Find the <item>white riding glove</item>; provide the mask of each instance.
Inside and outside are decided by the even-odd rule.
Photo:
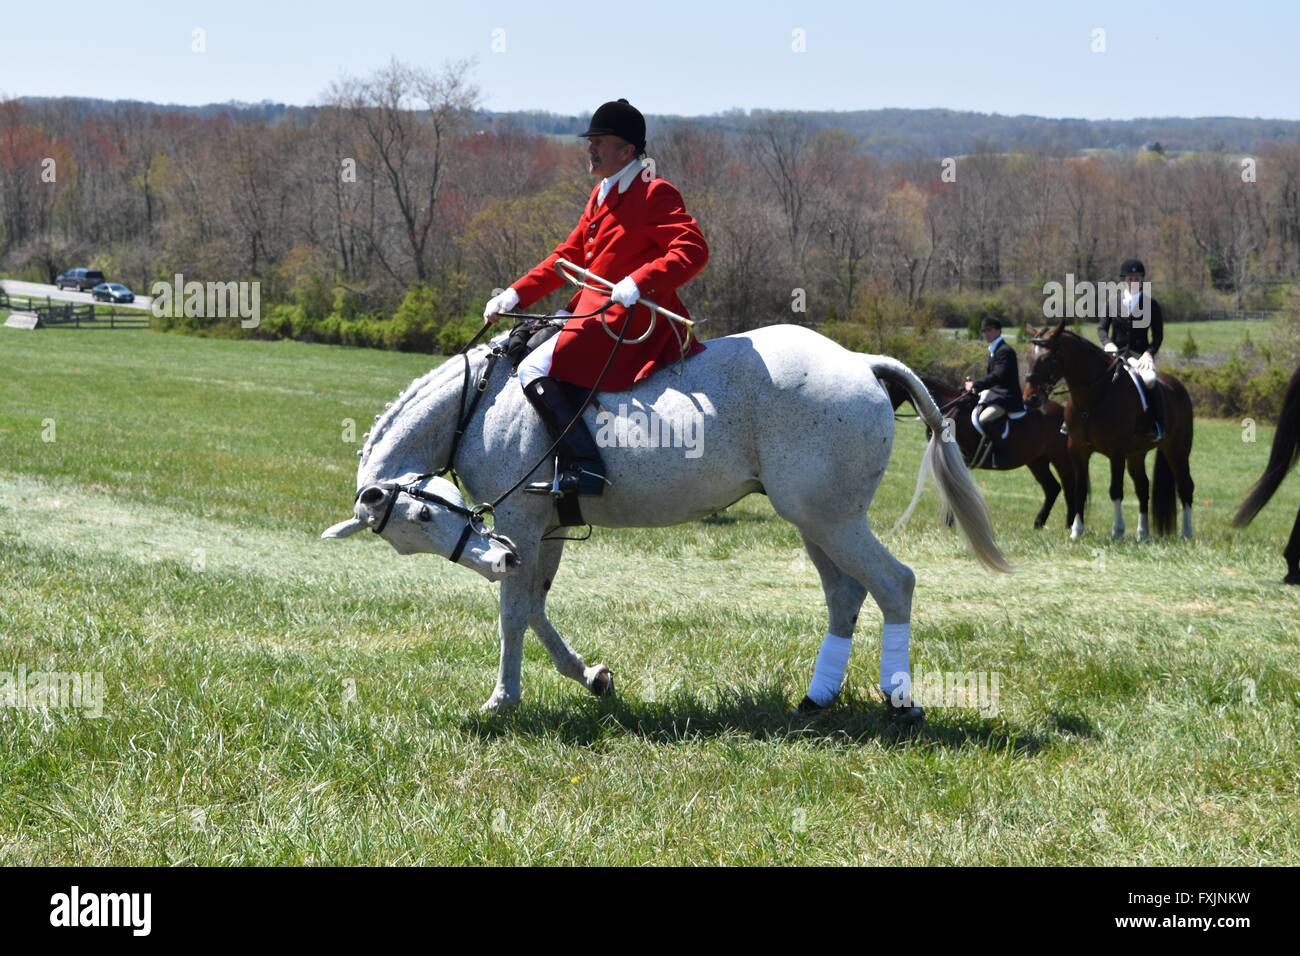
[[[635,304],[640,298],[640,291],[632,278],[628,276],[618,282],[609,293],[611,299],[619,305],[629,308]]]
[[[1149,351],[1144,353],[1139,357],[1137,365],[1138,364],[1139,369],[1150,370],[1154,369],[1154,359]]]
[[[1117,346],[1112,342],[1108,342],[1103,347],[1105,352],[1110,353],[1116,353],[1118,350]]]
[[[483,315],[485,325],[493,322],[499,313],[511,311],[520,303],[519,294],[512,288],[508,288],[490,299],[487,303]]]

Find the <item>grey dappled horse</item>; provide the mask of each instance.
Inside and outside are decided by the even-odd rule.
[[[941,413],[915,373],[893,358],[855,353],[804,327],[779,325],[714,340],[675,371],[665,370],[620,393],[597,393],[606,406],[631,410],[612,419],[590,405],[584,414],[593,435],[614,435],[603,451],[611,485],[601,497],[581,498],[582,512],[591,525],[609,527],[662,527],[704,518],[755,492],[765,493],[776,512],[796,526],[822,581],[832,634],[848,639],[868,591],[882,609],[888,634],[904,636],[882,665],[882,688],[891,687],[900,665],[906,672],[914,575],[872,533],[866,513],[889,461],[895,430],[893,407],[880,377],[902,385],[932,431],[909,515],[928,470],[976,557],[992,570],[1010,570],[994,539],[987,508],[954,443],[944,441]],[[464,498],[450,481],[426,475],[446,463],[460,409],[466,359],[475,382],[486,365],[490,346],[480,345],[414,381],[378,419],[361,452],[353,516],[325,531],[322,538],[342,538],[367,528],[377,530],[401,554],[436,552],[501,583],[499,608],[500,662],[497,683],[483,710],[507,710],[520,700],[523,637],[531,625],[561,673],[600,695],[612,691],[612,675],[605,665],[587,666],[547,618],[546,599],[561,558],[563,542],[541,540],[557,523],[552,499],[516,492],[496,506],[494,530],[477,520],[467,527]],[[456,453],[455,469],[468,493],[479,501],[496,499],[544,454],[551,440],[503,361],[497,361]],[[696,456],[632,435],[652,414],[682,435],[694,428],[703,441]],[[550,461],[536,467],[534,478],[549,479]],[[436,500],[397,491],[401,483]]]

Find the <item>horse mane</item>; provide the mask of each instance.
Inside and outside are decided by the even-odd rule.
[[[1088,339],[1078,332],[1068,328],[1061,327],[1056,332],[1057,337],[1067,336],[1088,347],[1091,351],[1104,353],[1102,346]]]
[[[450,379],[453,371],[458,375],[464,375],[464,364],[447,360],[411,382],[393,402],[389,403],[370,431],[362,449],[360,464],[364,465],[368,460],[372,449],[385,434],[395,420],[410,406],[445,384],[445,380]],[[491,349],[489,345],[481,343],[467,353],[471,363]]]

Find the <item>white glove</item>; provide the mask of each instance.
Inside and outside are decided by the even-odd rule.
[[[1138,361],[1139,368],[1148,369],[1154,369],[1154,360],[1150,352],[1148,351],[1141,355]]]
[[[610,298],[619,305],[629,308],[635,304],[640,298],[640,293],[636,284],[629,275],[618,282],[610,292]]]
[[[1105,352],[1110,353],[1116,353],[1118,350],[1117,346],[1112,342],[1108,342],[1103,347]]]
[[[485,324],[493,322],[498,313],[511,311],[520,303],[519,294],[512,288],[508,288],[492,298],[487,302],[483,315]]]

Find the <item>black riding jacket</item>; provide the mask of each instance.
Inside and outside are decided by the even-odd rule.
[[[991,391],[987,403],[999,406],[1009,413],[1019,412],[1024,409],[1019,376],[1017,355],[1015,349],[1001,338],[987,361],[986,376],[973,383],[976,393],[987,389]]]
[[[1121,352],[1126,349],[1135,355],[1140,355],[1144,352],[1150,352],[1154,359],[1162,343],[1163,337],[1163,320],[1161,308],[1157,300],[1151,298],[1147,327],[1134,327],[1134,323],[1141,320],[1140,316],[1105,316],[1098,323],[1098,336],[1103,346],[1113,342]]]

